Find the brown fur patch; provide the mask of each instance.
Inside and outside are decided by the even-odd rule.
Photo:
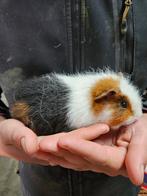
[[[132,107],[131,107],[129,99],[121,93],[120,93],[117,95],[116,96],[112,104],[113,111],[112,114],[112,118],[109,122],[110,127],[119,125],[120,124],[124,122],[128,119],[129,119],[129,117],[133,115]],[[120,99],[122,98],[126,100],[128,104],[127,108],[122,108],[120,105],[119,107]]]
[[[96,115],[100,113],[103,109],[105,105],[105,100],[101,101],[102,102],[98,104],[95,102],[95,98],[98,96],[102,96],[101,95],[106,93],[107,92],[111,90],[109,89],[115,89],[115,91],[118,91],[119,87],[119,81],[117,80],[115,80],[110,77],[110,78],[99,80],[101,81],[98,81],[92,89],[92,109]]]
[[[17,102],[12,106],[11,111],[12,118],[14,118],[22,122],[27,126],[31,125],[30,124],[29,113],[29,105],[27,103],[23,102]]]
[[[119,125],[120,124],[128,119],[133,113],[130,103],[129,99],[120,92],[119,87],[119,81],[117,80],[115,80],[110,77],[111,78],[103,79],[101,80],[96,83],[92,90],[92,109],[95,115],[99,115],[104,109],[107,105],[109,107],[112,113],[112,118],[107,122],[110,126],[110,127]],[[122,108],[120,103],[122,99],[126,100],[128,104],[127,108]],[[111,90],[115,92],[115,94],[109,97],[109,96],[107,98],[107,91],[109,93]],[[96,102],[96,97],[100,98]]]

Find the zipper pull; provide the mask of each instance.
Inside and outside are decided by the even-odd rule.
[[[125,3],[125,8],[123,14],[121,24],[121,33],[124,34],[127,32],[127,18],[129,11],[130,7],[132,4],[132,0],[125,0],[124,5]]]

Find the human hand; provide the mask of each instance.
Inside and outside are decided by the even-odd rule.
[[[143,182],[145,165],[147,164],[147,114],[143,114],[143,115],[138,121],[131,125],[127,127],[122,129],[121,132],[120,136],[117,141],[118,146],[128,146],[128,152],[127,152],[125,161],[126,167],[128,174],[129,177],[132,182],[137,185],[141,185]]]
[[[3,156],[14,158],[18,160],[22,160],[26,162],[37,164],[46,165],[59,165],[68,168],[79,170],[90,170],[99,172],[103,172],[102,168],[99,167],[98,164],[103,165],[108,171],[108,169],[105,165],[107,164],[107,160],[103,155],[103,151],[100,149],[104,147],[96,145],[96,150],[100,152],[97,157],[97,162],[94,154],[91,155],[91,161],[87,160],[89,158],[87,153],[87,158],[83,157],[83,154],[74,153],[66,149],[66,141],[71,141],[70,144],[74,145],[74,142],[77,142],[79,146],[81,141],[83,147],[89,145],[89,141],[90,143],[89,150],[91,151],[93,147],[95,148],[94,142],[90,142],[89,140],[92,140],[105,133],[109,131],[109,128],[105,125],[95,125],[88,128],[85,128],[67,133],[60,133],[49,136],[43,136],[37,137],[33,131],[28,128],[24,126],[24,124],[19,121],[12,119],[7,120],[3,120],[0,124],[0,155]],[[125,150],[120,148],[118,152],[118,156],[121,162],[115,163],[116,167],[120,167],[121,163],[124,158]],[[114,167],[114,171],[116,169],[111,162],[110,167]],[[64,146],[62,149],[59,145]],[[113,158],[109,161],[112,162]],[[92,166],[91,162],[94,162]],[[121,152],[119,155],[119,151]]]
[[[53,135],[41,138],[40,143],[40,149],[49,153],[49,161],[51,165],[59,165],[63,167],[81,171],[85,171],[88,170],[100,173],[104,173],[113,176],[118,175],[122,175],[127,176],[127,174],[124,166],[124,162],[126,154],[126,147],[116,146],[113,143],[113,135],[108,133],[109,131],[109,126],[102,124],[97,124],[92,126],[83,128],[66,133],[60,133]],[[101,135],[105,134],[108,136],[104,137]]]
[[[39,137],[37,137],[33,131],[28,128],[24,126],[24,124],[16,120],[12,119],[5,120],[3,119],[0,123],[0,156],[4,156],[14,158],[18,160],[22,160],[26,162],[44,165],[48,165],[48,155],[42,157],[42,153],[39,150]]]

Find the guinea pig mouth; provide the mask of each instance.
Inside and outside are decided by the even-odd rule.
[[[131,125],[137,122],[139,118],[133,118],[129,120],[123,125],[126,126]]]
[[[121,124],[116,126],[112,126],[111,129],[112,130],[117,130],[122,127],[126,127],[133,124],[138,121],[138,118],[132,118],[130,119],[125,122]]]

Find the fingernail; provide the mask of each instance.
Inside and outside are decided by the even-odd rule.
[[[21,140],[21,145],[25,152],[27,151],[26,144],[25,145],[25,140],[24,136]]]

